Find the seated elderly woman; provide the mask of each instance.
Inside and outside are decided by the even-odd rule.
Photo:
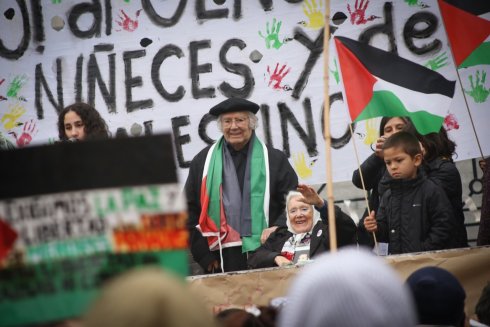
[[[328,251],[330,247],[326,201],[321,198],[313,188],[306,185],[300,184],[296,191],[290,191],[286,198],[287,227],[279,227],[269,237],[264,244],[260,247],[248,258],[248,266],[253,269],[286,265],[308,260],[318,254]],[[356,244],[356,226],[353,220],[335,205],[335,214],[338,246]]]

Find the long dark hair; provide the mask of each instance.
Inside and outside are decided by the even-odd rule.
[[[59,113],[58,122],[58,127],[59,139],[62,141],[66,141],[67,137],[65,133],[64,120],[66,114],[70,111],[72,111],[79,115],[84,125],[85,139],[93,139],[95,138],[100,139],[105,138],[109,138],[109,133],[107,124],[96,109],[88,104],[80,102],[81,103],[75,103],[66,107]]]
[[[452,161],[452,156],[455,154],[456,144],[454,141],[450,140],[444,127],[442,127],[438,133],[432,133],[425,135],[417,135],[425,150],[425,155],[423,159],[429,162],[437,158],[442,158],[447,159]]]

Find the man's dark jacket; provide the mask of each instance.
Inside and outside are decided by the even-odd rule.
[[[190,235],[190,250],[195,261],[206,271],[209,264],[215,260],[220,261],[218,251],[210,251],[207,241],[195,227],[198,223],[201,210],[200,195],[203,170],[207,154],[210,148],[210,145],[196,155],[192,161],[190,166],[189,173],[185,186],[188,209],[188,224]],[[270,196],[269,213],[269,226],[286,226],[285,209],[285,197],[290,190],[295,190],[298,184],[298,180],[297,175],[284,154],[280,151],[273,148],[267,147],[269,159]],[[246,269],[246,256],[242,256],[238,254],[237,247],[224,249],[223,253],[226,258],[225,263],[225,271],[230,271]],[[231,251],[236,252],[237,255],[226,255]]]

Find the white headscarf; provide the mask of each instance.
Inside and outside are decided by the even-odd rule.
[[[287,222],[288,231],[289,231],[294,235],[303,235],[307,233],[304,233],[298,234],[293,228],[290,221],[288,206],[291,199],[297,197],[303,197],[303,196],[300,192],[296,191],[291,191],[287,194],[286,199],[286,206],[285,210],[286,212]],[[313,221],[311,229],[309,232],[310,232],[310,234],[314,227],[321,218],[319,212],[315,209],[313,205],[310,205],[313,213],[313,218],[312,216]]]

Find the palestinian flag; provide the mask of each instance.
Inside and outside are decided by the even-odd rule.
[[[427,68],[393,54],[345,37],[335,37],[335,42],[338,54],[343,83],[348,106],[352,121],[359,121],[377,117],[387,116],[391,117],[405,116],[410,118],[418,132],[423,135],[439,131],[452,100],[455,90],[455,81],[449,81],[440,74]]]
[[[242,252],[253,251],[260,246],[260,237],[263,230],[268,227],[269,194],[269,164],[267,148],[257,137],[253,137],[250,142],[252,147],[250,167],[250,201],[249,205],[251,220],[251,236],[242,236],[227,220],[223,202],[223,156],[224,138],[222,137],[209,150],[204,164],[200,195],[201,209],[199,224],[195,227],[207,238],[209,249],[211,250],[242,245]]]
[[[440,10],[442,15],[456,65],[459,68],[465,68],[477,65],[486,64],[490,64],[490,39],[487,38],[490,36],[490,21],[479,16],[490,13],[490,0],[438,0]]]

